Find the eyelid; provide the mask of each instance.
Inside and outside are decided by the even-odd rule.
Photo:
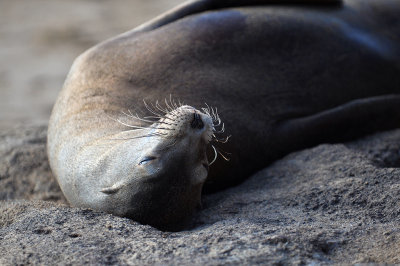
[[[139,163],[139,165],[143,165],[150,162],[151,161],[157,158],[153,156],[145,156],[144,159],[143,157]]]

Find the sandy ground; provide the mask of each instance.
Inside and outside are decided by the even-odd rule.
[[[14,129],[3,130],[0,134],[0,265],[111,265],[314,265],[385,264],[400,264],[400,129],[382,133],[344,144],[323,144],[313,148],[292,153],[262,170],[240,185],[214,194],[203,196],[201,210],[193,218],[191,227],[179,232],[163,232],[146,225],[141,225],[131,220],[91,210],[68,207],[50,171],[46,154],[46,126],[32,127],[21,126]]]
[[[0,130],[17,123],[42,124],[48,121],[52,106],[73,61],[78,55],[96,43],[131,29],[184,1],[182,0],[82,0],[0,0]]]

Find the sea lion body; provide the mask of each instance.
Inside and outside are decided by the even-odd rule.
[[[157,20],[93,47],[75,61],[53,110],[49,125],[48,151],[51,167],[66,197],[73,205],[93,208],[132,218],[152,225],[173,224],[189,214],[199,200],[204,174],[197,175],[201,184],[195,188],[195,200],[190,199],[190,191],[181,197],[154,199],[153,194],[163,194],[163,186],[168,193],[179,194],[179,190],[169,190],[167,182],[152,193],[152,184],[123,186],[124,192],[112,189],[114,184],[129,183],[132,178],[131,158],[138,148],[153,143],[152,138],[127,143],[109,139],[130,128],[113,120],[122,118],[121,111],[146,109],[142,100],[150,104],[171,96],[199,109],[207,104],[216,107],[231,139],[225,144],[216,146],[229,153],[230,161],[219,159],[210,168],[207,189],[212,190],[236,184],[274,160],[292,151],[324,142],[338,141],[376,131],[400,126],[400,19],[400,2],[388,0],[349,0],[338,6],[267,5],[268,1],[249,1],[258,6],[248,6],[242,1],[231,1],[236,7],[230,7],[229,1],[219,1],[226,4],[222,9],[210,10],[188,5]],[[158,203],[158,209],[151,209],[144,219],[134,214],[141,212],[132,206],[143,200],[141,210]],[[171,206],[178,206],[174,200],[191,203],[175,217]],[[182,179],[192,170],[186,169],[182,174]],[[104,187],[111,195],[100,191],[98,187]],[[187,154],[180,159],[174,162],[185,162]],[[214,3],[218,1],[199,1],[195,3]],[[137,121],[129,121],[130,125],[140,125]],[[100,200],[92,195],[99,194]]]

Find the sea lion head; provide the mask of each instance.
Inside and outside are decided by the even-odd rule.
[[[162,229],[170,229],[183,224],[200,203],[202,187],[207,177],[210,163],[207,157],[206,150],[215,133],[215,127],[221,124],[221,120],[212,108],[203,108],[202,112],[188,105],[183,105],[165,113],[162,117],[157,114],[158,121],[149,126],[130,131],[129,146],[133,148],[130,153],[134,161],[134,166],[130,168],[129,180],[124,180],[101,190],[107,197],[108,206],[113,209],[108,211],[121,216],[128,217],[145,224],[149,224]]]

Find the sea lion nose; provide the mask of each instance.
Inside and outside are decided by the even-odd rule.
[[[191,127],[194,129],[202,129],[204,126],[204,124],[199,114],[198,113],[194,113],[193,115],[194,117],[191,123]]]

